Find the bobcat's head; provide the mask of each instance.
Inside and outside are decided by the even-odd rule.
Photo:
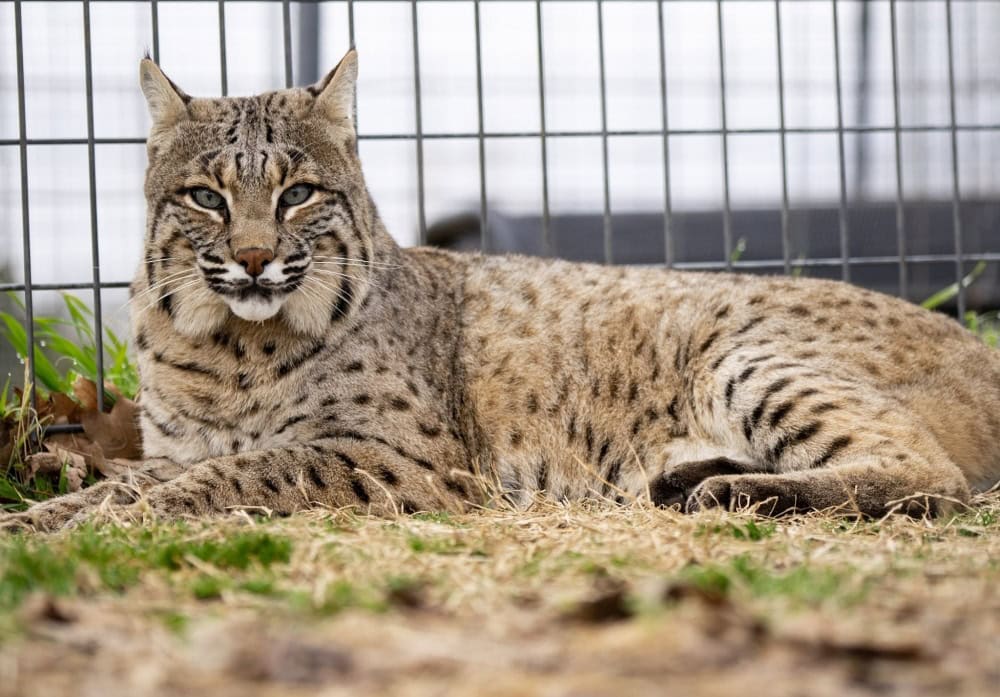
[[[330,323],[348,316],[366,291],[373,260],[376,221],[357,158],[353,115],[357,57],[353,48],[323,80],[307,88],[282,90],[251,97],[208,99],[188,97],[148,57],[140,63],[141,84],[153,121],[148,141],[149,162],[144,186],[149,210],[144,259],[134,289],[140,293],[134,311],[166,312],[178,331],[189,336],[208,336],[234,317],[254,323],[277,317],[297,333],[320,335]]]

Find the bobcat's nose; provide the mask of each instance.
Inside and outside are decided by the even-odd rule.
[[[264,269],[274,258],[274,252],[268,249],[263,248],[253,247],[238,250],[234,256],[235,260],[242,265],[249,275],[255,278],[263,273]]]

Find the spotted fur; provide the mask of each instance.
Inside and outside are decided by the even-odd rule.
[[[481,497],[478,474],[499,483],[507,499],[523,505],[538,493],[557,499],[644,497],[689,509],[759,504],[764,512],[835,508],[877,517],[887,512],[934,513],[997,481],[1000,471],[1000,359],[953,321],[895,299],[836,282],[582,265],[550,260],[453,254],[424,248],[400,250],[386,231],[363,181],[351,120],[357,58],[353,51],[318,85],[246,98],[192,99],[175,87],[150,60],[142,62],[142,84],[153,117],[145,191],[149,209],[145,254],[132,287],[133,337],[142,378],[141,423],[146,455],[174,469],[138,475],[148,504],[163,517],[220,513],[240,505],[287,513],[313,506],[351,506],[376,513],[461,509]],[[41,528],[58,527],[108,495],[118,504],[130,503],[130,491],[110,483],[33,508],[23,516]],[[255,279],[235,261],[244,249],[266,250],[272,258]],[[293,206],[280,205],[290,186],[311,186],[308,200]],[[198,204],[198,187],[217,193],[226,203],[216,210]]]

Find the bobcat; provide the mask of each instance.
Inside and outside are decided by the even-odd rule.
[[[363,179],[352,121],[357,62],[353,49],[319,84],[246,98],[194,99],[179,90],[148,57],[140,63],[141,84],[152,117],[145,192],[149,205],[144,257],[133,284],[132,336],[141,373],[141,427],[148,466],[136,472],[129,487],[111,481],[35,506],[4,521],[49,530],[80,520],[98,503],[128,507],[140,493],[160,518],[217,514],[242,505],[287,514],[315,505],[353,507],[376,514],[464,508],[484,498],[477,474],[496,482],[505,497],[522,506],[539,493],[562,501],[594,496],[624,501],[637,497],[685,509],[754,506],[766,515],[828,508],[865,516],[939,514],[1000,479],[1000,356],[953,321],[902,301],[837,282],[572,264],[561,261],[457,254],[425,248],[400,249],[385,230]]]

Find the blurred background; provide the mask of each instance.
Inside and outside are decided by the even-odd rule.
[[[57,288],[67,286],[89,304],[99,295],[104,322],[121,332],[127,321],[124,289],[141,255],[145,210],[142,186],[148,117],[137,83],[137,60],[149,49],[173,81],[193,96],[242,95],[312,82],[334,66],[353,41],[361,56],[357,114],[360,152],[370,188],[390,231],[401,244],[433,243],[456,248],[548,254],[582,260],[838,277],[921,302],[969,274],[969,289],[945,294],[938,307],[959,312],[1000,308],[1000,188],[996,176],[1000,143],[1000,0],[587,0],[411,0],[92,2],[73,0],[0,3],[0,288],[9,291],[0,306],[16,315],[29,269],[36,315],[58,315],[64,305]],[[19,381],[16,356],[4,345],[0,367]],[[101,287],[95,294],[92,239],[96,239]]]

